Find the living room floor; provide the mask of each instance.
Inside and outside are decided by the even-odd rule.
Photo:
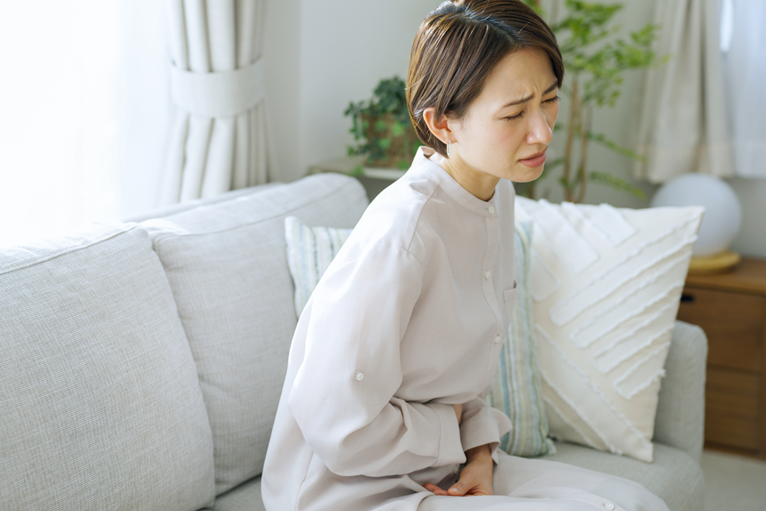
[[[701,464],[705,478],[706,511],[753,511],[766,509],[766,461],[710,450],[704,450],[702,455]]]

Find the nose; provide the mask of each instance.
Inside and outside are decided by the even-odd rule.
[[[527,143],[531,145],[536,144],[542,144],[547,145],[551,142],[553,134],[552,126],[549,122],[545,112],[541,109],[537,109],[529,118],[529,130],[527,134]]]

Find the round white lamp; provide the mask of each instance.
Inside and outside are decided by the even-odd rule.
[[[651,201],[651,207],[674,206],[704,206],[705,212],[698,233],[698,238],[693,247],[692,258],[689,273],[715,273],[727,271],[741,260],[739,254],[727,250],[736,237],[741,226],[742,212],[739,200],[732,188],[725,181],[712,176],[701,174],[683,174],[667,182],[657,190]]]

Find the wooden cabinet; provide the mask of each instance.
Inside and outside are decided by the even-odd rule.
[[[705,429],[705,447],[750,455],[766,459],[766,260],[743,259],[733,272],[719,275],[688,275],[678,315],[679,319],[703,327],[708,338],[709,348],[707,367]]]

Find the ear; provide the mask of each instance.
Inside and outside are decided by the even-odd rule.
[[[449,140],[456,143],[456,139],[454,133],[450,127],[450,123],[445,115],[443,115],[438,119],[436,118],[435,109],[434,107],[428,107],[423,112],[423,118],[428,128],[437,139],[441,140],[446,145]]]

